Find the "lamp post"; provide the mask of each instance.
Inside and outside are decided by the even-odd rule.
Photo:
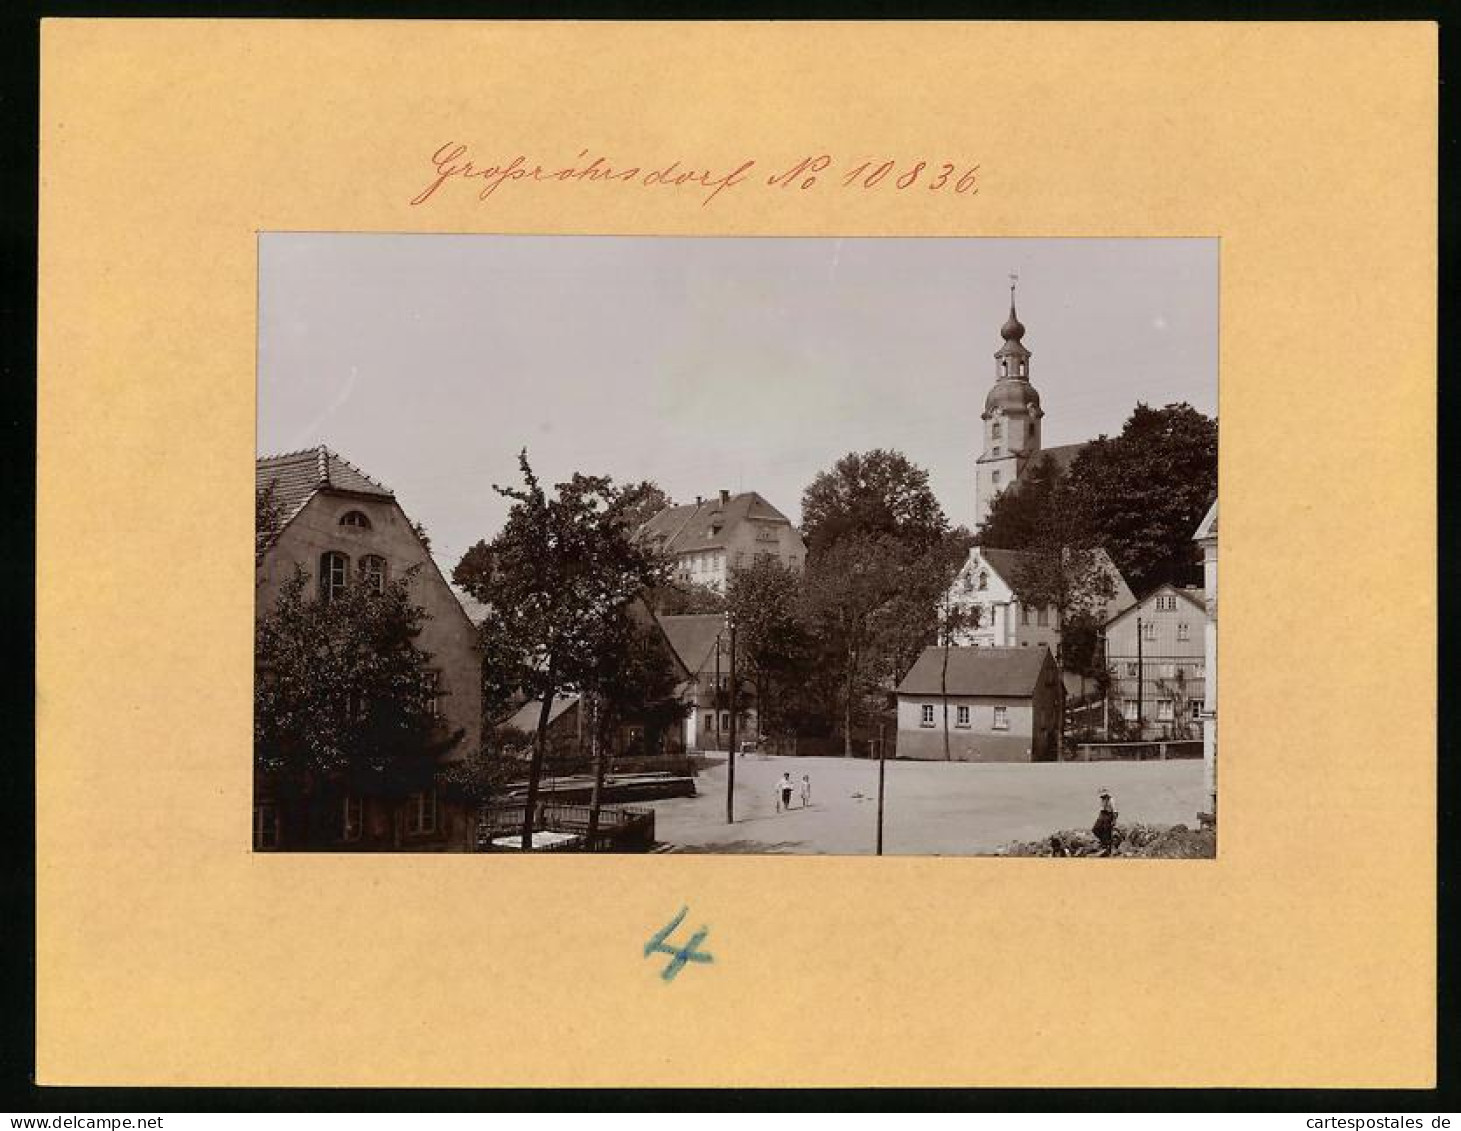
[[[729,611],[724,616],[729,635],[729,664],[730,748],[728,756],[728,763],[726,809],[726,819],[728,824],[734,824],[734,789],[737,748],[737,705],[736,642],[736,628],[734,616]]]
[[[878,748],[879,764],[878,790],[877,827],[876,855],[881,856],[883,852],[883,825],[884,803],[885,761],[885,722],[880,721],[879,726]]]

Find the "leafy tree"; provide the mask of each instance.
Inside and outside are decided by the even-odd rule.
[[[438,755],[460,741],[464,732],[444,733],[429,711],[431,656],[415,646],[427,613],[409,600],[408,586],[414,570],[386,585],[381,593],[366,584],[351,585],[328,601],[314,599],[308,592],[309,573],[298,567],[282,587],[274,607],[256,623],[256,670],[254,724],[256,770],[293,796],[318,799],[331,787],[396,792],[428,788],[434,777]]]
[[[986,547],[1022,551],[1035,540],[1043,516],[1051,505],[1052,498],[1065,476],[1053,458],[1047,454],[1033,459],[1016,483],[994,496],[987,516],[979,531],[979,543]]]
[[[425,527],[420,521],[416,521],[411,524],[413,532],[417,537],[428,554],[431,550],[431,540]]]
[[[713,587],[693,582],[669,581],[648,592],[647,599],[655,612],[661,616],[722,613],[726,610],[726,596]]]
[[[594,783],[590,807],[587,841],[592,847],[598,827],[605,770],[611,735],[623,724],[634,722],[644,727],[646,747],[659,748],[664,732],[681,721],[687,708],[677,693],[676,670],[662,634],[652,623],[628,610],[616,620],[605,624],[583,683],[590,719],[590,737],[593,749]]]
[[[666,507],[675,505],[670,496],[651,480],[642,480],[635,483],[624,485],[620,489],[624,497],[624,519],[630,532],[636,532],[647,522]]]
[[[256,491],[256,564],[260,562],[282,526],[282,510],[277,500],[278,479],[272,479],[263,490]]]
[[[762,733],[774,733],[784,721],[777,694],[778,687],[795,678],[798,667],[807,661],[808,633],[802,618],[800,577],[780,561],[769,556],[756,558],[750,565],[733,571],[729,580],[726,605],[736,624],[739,671],[752,686]]]
[[[1116,438],[1101,437],[1085,448],[1070,465],[1067,485],[1084,513],[1097,542],[1106,548],[1134,590],[1140,594],[1168,581],[1180,584],[1200,581],[1199,553],[1190,536],[1201,520],[1217,490],[1218,423],[1184,403],[1154,409],[1139,403]]]
[[[886,537],[903,544],[926,547],[938,541],[948,529],[947,519],[930,487],[927,472],[896,451],[877,449],[863,453],[852,452],[840,459],[831,470],[819,473],[802,495],[803,533],[811,558],[827,551],[844,537]]]
[[[530,848],[553,696],[588,691],[598,677],[601,658],[618,631],[628,605],[642,589],[664,583],[668,563],[651,547],[635,542],[627,528],[626,509],[634,501],[605,477],[575,474],[569,481],[557,484],[551,497],[533,472],[524,449],[518,458],[524,486],[493,488],[512,502],[504,527],[478,558],[478,569],[454,568],[453,579],[489,609],[481,628],[487,688],[503,698],[517,689],[541,703],[530,768],[522,838],[524,851]]]

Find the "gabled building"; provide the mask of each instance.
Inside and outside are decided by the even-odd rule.
[[[1110,697],[1129,728],[1136,728],[1140,737],[1181,739],[1194,738],[1206,707],[1208,668],[1206,653],[1207,610],[1204,591],[1163,584],[1109,620],[1104,628],[1106,665],[1111,674]]]
[[[1050,649],[1009,647],[950,647],[927,647],[896,689],[898,704],[897,755],[903,758],[938,760],[945,759],[945,721],[947,717],[948,758],[959,761],[1006,762],[1052,761],[1059,758],[1060,698],[1056,668]]]
[[[272,611],[282,586],[302,567],[315,598],[325,600],[349,586],[381,587],[415,567],[410,584],[411,599],[429,614],[415,646],[432,656],[436,711],[443,748],[443,769],[480,749],[482,713],[481,655],[476,631],[392,491],[324,446],[256,460],[256,491],[271,501],[274,520],[259,532],[256,544],[256,619]],[[303,815],[266,780],[256,780],[254,840],[257,849],[300,848],[414,850],[465,850],[472,841],[471,816],[465,806],[429,790],[397,795],[388,792],[366,793],[335,783],[322,783],[320,789],[332,792],[328,813]]]
[[[641,527],[638,537],[649,540],[674,559],[676,580],[724,591],[731,570],[747,566],[759,558],[773,558],[794,571],[803,567],[806,555],[805,543],[788,518],[756,492],[733,494],[723,489],[716,498],[664,508]]]
[[[688,674],[683,697],[687,705],[684,727],[684,746],[686,750],[729,750],[731,716],[729,691],[730,681],[729,638],[724,617],[718,614],[691,614],[658,617],[660,624],[679,661]],[[758,739],[759,719],[748,683],[743,678],[737,699],[737,742]]]
[[[1205,611],[1204,658],[1206,677],[1204,700],[1200,714],[1204,747],[1205,791],[1209,807],[1207,813],[1215,818],[1217,797],[1216,775],[1218,680],[1217,652],[1218,520],[1218,505],[1215,499],[1193,537],[1203,551]]]
[[[979,610],[978,626],[957,635],[956,643],[979,647],[1017,647],[1044,646],[1054,650],[1060,642],[1060,616],[1056,607],[1022,602],[1017,594],[1021,565],[1028,558],[1024,552],[989,548],[975,545],[950,589],[950,603],[964,608]],[[1134,596],[1119,570],[1104,550],[1097,550],[1098,561],[1113,583],[1113,596],[1096,611],[1097,619],[1103,621],[1134,603]]]

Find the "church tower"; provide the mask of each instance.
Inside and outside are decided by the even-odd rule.
[[[1004,343],[994,355],[996,362],[996,380],[987,397],[983,415],[983,450],[976,462],[976,528],[986,520],[994,497],[1015,480],[1031,458],[1040,451],[1040,421],[1043,414],[1038,393],[1029,382],[1030,351],[1023,344],[1024,326],[1018,319],[1015,306],[1015,277],[1011,276],[1009,316],[1000,330]]]

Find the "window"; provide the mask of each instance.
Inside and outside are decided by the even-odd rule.
[[[434,719],[441,718],[441,707],[440,700],[442,694],[440,672],[431,669],[423,674],[425,701],[425,709],[428,716]]]
[[[1159,668],[1160,678],[1169,679],[1176,677],[1176,666],[1172,663],[1162,663]]]
[[[1126,720],[1131,721],[1136,721],[1139,716],[1139,704],[1137,699],[1131,698],[1123,700],[1123,714]]]
[[[384,592],[387,572],[387,563],[380,555],[364,555],[360,560],[360,571],[362,581],[366,587],[379,594]]]
[[[320,597],[327,601],[343,593],[348,582],[349,559],[344,553],[332,551],[322,555],[320,561]]]
[[[926,727],[930,727],[934,725],[934,706],[931,704],[923,704],[921,707],[921,726]]]
[[[277,849],[279,841],[279,816],[277,804],[271,802],[261,802],[254,806],[254,824],[253,841],[255,850]]]
[[[757,527],[757,540],[761,541],[774,542],[778,541],[778,534],[777,529],[773,526],[764,524]]]
[[[1204,700],[1200,699],[1191,700],[1191,715],[1194,720],[1200,719],[1203,713],[1205,705]]]
[[[1031,617],[1029,605],[1021,605],[1021,624],[1027,626],[1031,624]]]
[[[721,720],[721,724],[720,729],[727,732],[730,728],[730,713],[727,711],[723,711],[720,716]]]
[[[1000,471],[996,469],[992,473],[991,480],[992,484],[996,486],[999,485],[1001,477]]]
[[[358,841],[361,837],[363,829],[363,803],[360,797],[346,794],[341,803],[341,822],[340,839],[349,842]]]
[[[714,713],[707,713],[705,716],[705,728],[707,732],[712,732],[716,730],[715,723],[716,717]]]
[[[988,590],[988,577],[987,572],[981,570],[978,575],[976,588],[981,591]]]
[[[960,705],[956,707],[956,726],[961,727],[968,727],[971,725],[970,716],[970,707],[966,705]]]
[[[1139,674],[1139,666],[1137,662],[1131,661],[1126,663],[1126,673],[1128,678],[1136,678]]]
[[[992,454],[993,456],[997,457],[1002,455],[1002,449],[1000,445],[996,445],[993,447]],[[996,471],[996,476],[998,473]]]
[[[1048,606],[1040,606],[1037,611],[1037,626],[1049,626],[1049,613]]]
[[[1172,699],[1158,699],[1157,706],[1158,710],[1157,717],[1158,722],[1172,722],[1174,718],[1174,707]]]
[[[1189,625],[1185,622],[1180,622],[1177,627],[1177,637],[1178,641],[1187,641],[1189,638]]]
[[[1009,726],[1008,720],[1007,707],[1003,706],[995,706],[993,709],[993,729],[998,730],[1007,730]]]
[[[997,440],[1002,438],[1002,424],[997,420],[991,424],[991,438]]]
[[[363,512],[356,510],[352,510],[343,515],[338,525],[369,530],[372,524]]]
[[[1155,637],[1155,623],[1149,621],[1143,624],[1143,635],[1146,640],[1153,640]]]
[[[408,834],[421,835],[435,832],[437,827],[437,801],[435,789],[429,791],[413,793],[407,799],[406,817]]]

